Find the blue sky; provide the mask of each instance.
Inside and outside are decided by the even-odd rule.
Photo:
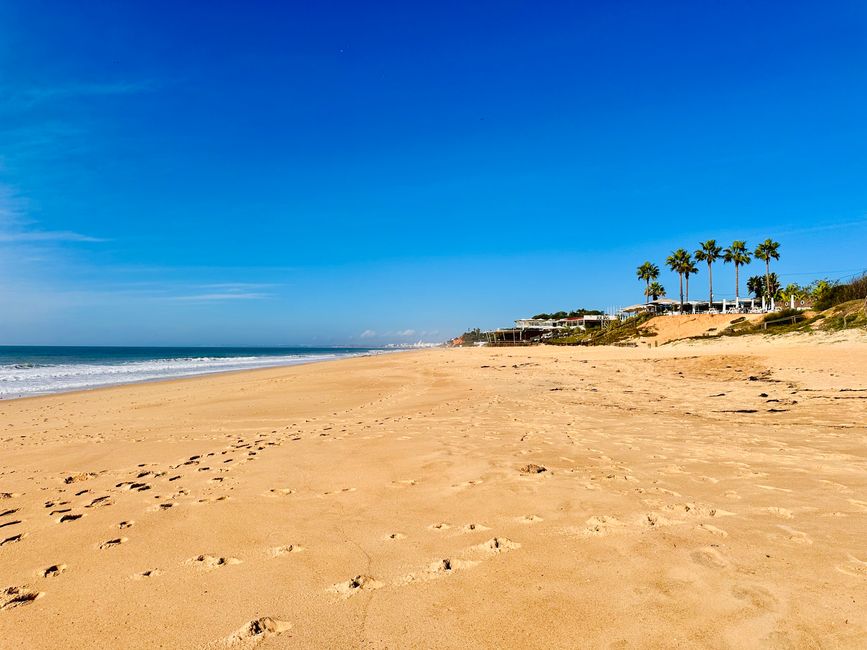
[[[693,249],[700,239],[779,239],[783,258],[774,266],[785,282],[844,276],[867,267],[867,6],[862,2],[485,2],[389,3],[155,2],[81,3],[6,0],[0,14],[0,344],[362,344],[443,339],[471,326],[492,327],[535,312],[580,307],[610,308],[643,300],[634,268],[647,258],[659,264],[678,245]],[[720,265],[714,272],[717,296],[733,296],[733,271]],[[692,283],[694,297],[707,295],[704,271]],[[672,296],[678,280],[666,271],[661,279]]]

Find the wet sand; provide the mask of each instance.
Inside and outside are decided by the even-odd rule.
[[[0,648],[11,648],[578,647],[866,647],[867,636],[867,337],[852,335],[678,343],[653,349],[603,348],[442,349],[0,402]]]

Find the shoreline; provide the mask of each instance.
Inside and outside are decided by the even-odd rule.
[[[335,358],[309,359],[292,363],[284,363],[245,368],[239,368],[223,370],[217,369],[209,370],[183,375],[149,378],[94,385],[89,387],[81,387],[19,395],[0,397],[0,403],[56,395],[83,393],[117,387],[141,385],[159,382],[166,382],[200,378],[216,375],[273,369],[288,368],[299,366],[375,356],[382,354],[394,352],[402,352],[407,350],[396,350],[379,349],[355,354],[351,353]]]

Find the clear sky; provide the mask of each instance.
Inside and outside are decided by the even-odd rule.
[[[634,269],[647,258],[661,265],[672,249],[714,236],[724,245],[739,237],[754,245],[769,235],[782,243],[778,272],[784,282],[843,276],[867,268],[867,7],[863,1],[506,2],[55,2],[6,0],[0,4],[0,344],[360,344],[443,339],[473,326],[492,327],[541,311],[587,307],[608,308],[644,300]],[[717,296],[734,296],[733,271],[720,265],[715,271]],[[705,270],[692,280],[692,298],[707,297]],[[665,271],[661,279],[671,296],[677,293],[677,278]]]

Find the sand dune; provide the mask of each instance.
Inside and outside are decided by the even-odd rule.
[[[4,648],[564,647],[867,647],[867,339],[841,335],[683,343],[651,349],[559,348],[436,350],[0,402],[0,645]]]

